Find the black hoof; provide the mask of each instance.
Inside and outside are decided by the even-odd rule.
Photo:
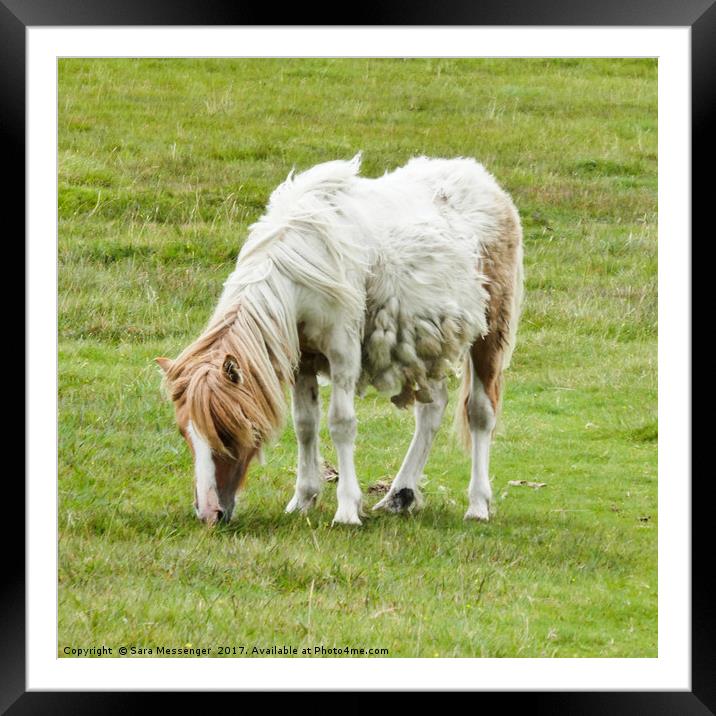
[[[413,489],[409,488],[402,488],[393,495],[390,504],[390,509],[395,512],[405,511],[415,502],[415,494]]]

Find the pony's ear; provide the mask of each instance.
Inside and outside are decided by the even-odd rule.
[[[225,357],[222,367],[224,373],[231,382],[237,384],[241,384],[243,381],[243,376],[236,357],[228,353]]]
[[[166,375],[173,365],[173,361],[171,359],[164,357],[158,357],[154,360],[159,366]]]

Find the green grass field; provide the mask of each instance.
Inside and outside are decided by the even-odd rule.
[[[59,655],[66,646],[308,646],[385,648],[391,657],[653,657],[657,656],[657,66],[653,60],[67,60],[59,64]],[[293,491],[296,450],[291,425],[267,455],[266,466],[254,465],[231,524],[209,531],[193,517],[191,456],[174,426],[172,406],[163,400],[155,355],[175,356],[204,328],[250,223],[258,217],[270,192],[288,173],[329,159],[349,157],[363,149],[363,174],[377,176],[417,154],[476,157],[494,173],[521,211],[525,230],[526,304],[491,461],[496,514],[488,524],[463,523],[470,463],[445,421],[426,469],[425,509],[409,516],[369,515],[362,528],[331,527],[336,487],[330,483],[310,519],[282,512]],[[380,498],[367,488],[395,475],[412,435],[412,413],[397,410],[383,397],[371,392],[358,405],[357,466],[368,508]],[[507,485],[521,479],[547,483],[541,490]],[[323,456],[334,455],[324,427]]]

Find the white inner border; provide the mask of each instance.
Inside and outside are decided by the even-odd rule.
[[[27,690],[230,689],[405,689],[574,690],[690,690],[690,159],[690,28],[226,28],[28,28],[27,71],[27,354],[28,358],[27,503]],[[652,659],[384,659],[378,665],[371,658],[243,659],[238,663],[231,659],[57,658],[57,515],[56,362],[57,321],[56,244],[57,56],[239,56],[519,56],[659,56],[659,299],[659,506],[659,658]]]

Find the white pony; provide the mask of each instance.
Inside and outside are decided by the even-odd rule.
[[[482,165],[473,160],[415,158],[405,166],[376,179],[359,177],[359,154],[350,161],[331,161],[289,178],[272,193],[266,212],[251,229],[206,331],[175,360],[159,358],[176,411],[177,422],[195,457],[195,511],[208,524],[230,519],[237,491],[253,458],[282,427],[285,411],[284,385],[291,385],[294,424],[298,442],[298,466],[295,492],[285,511],[306,511],[316,502],[323,481],[318,439],[320,410],[317,374],[329,375],[332,386],[328,422],[340,465],[334,523],[360,524],[362,496],[354,465],[356,426],[354,397],[369,385],[390,395],[399,408],[415,403],[415,433],[402,465],[388,493],[373,509],[406,510],[421,502],[418,484],[447,402],[446,376],[451,366],[463,363],[462,393],[458,403],[458,422],[473,454],[467,518],[488,520],[491,490],[488,472],[491,440],[500,402],[502,373],[513,350],[522,294],[522,235],[519,216],[511,200]]]

